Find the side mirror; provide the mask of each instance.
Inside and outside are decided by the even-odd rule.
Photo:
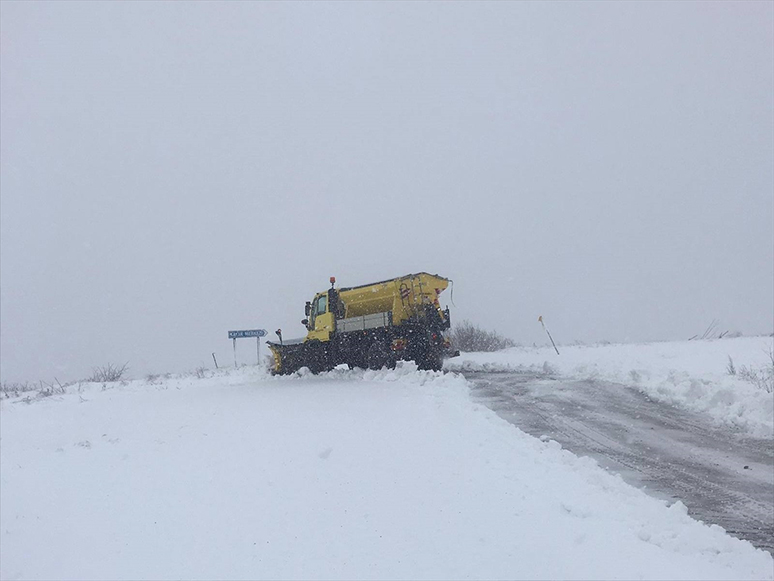
[[[309,316],[311,312],[311,302],[306,302],[305,307],[305,316]]]
[[[304,319],[300,322],[305,326],[308,326],[309,321],[308,319]]]

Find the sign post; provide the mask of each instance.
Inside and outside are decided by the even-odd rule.
[[[248,338],[255,337],[257,341],[257,358],[258,356],[257,364],[260,364],[260,338],[268,334],[265,329],[255,329],[253,330],[238,330],[228,331],[228,337],[233,340],[235,367],[237,367],[236,346],[236,340],[239,338]]]

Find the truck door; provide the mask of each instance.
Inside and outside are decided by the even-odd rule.
[[[328,296],[326,292],[317,296],[312,304],[312,310],[310,318],[310,330],[307,336],[307,340],[312,340],[329,341],[331,332],[334,330],[334,314],[328,311]]]

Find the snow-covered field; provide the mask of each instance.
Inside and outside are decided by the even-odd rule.
[[[771,369],[772,337],[741,337],[724,339],[636,344],[605,344],[586,346],[560,346],[558,356],[552,347],[530,348],[517,347],[495,353],[468,353],[447,361],[445,367],[451,370],[522,370],[582,379],[592,378],[636,386],[656,399],[708,414],[718,422],[751,435],[766,437],[774,436],[774,395],[740,377],[740,370],[744,367],[755,369]],[[732,376],[728,373],[729,356],[738,374]]]
[[[0,407],[0,577],[4,579],[334,578],[703,579],[774,579],[772,555],[690,518],[681,502],[669,506],[624,483],[586,458],[578,458],[551,442],[532,438],[470,400],[465,378],[453,373],[420,372],[409,363],[391,372],[336,371],[320,376],[272,378],[256,367],[202,377],[174,377],[151,384],[141,381],[109,385],[85,385],[71,393],[31,401],[5,400]]]

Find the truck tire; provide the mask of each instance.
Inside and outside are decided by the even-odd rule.
[[[418,359],[417,364],[418,368],[424,370],[441,371],[443,362],[441,356],[435,353],[428,352]]]
[[[368,369],[374,370],[378,370],[386,366],[391,368],[394,367],[394,362],[389,351],[384,343],[380,341],[374,341],[369,348],[367,355],[367,363]]]
[[[318,374],[330,370],[328,353],[325,345],[320,342],[315,340],[306,344],[305,354],[305,358],[307,366],[313,374]]]

